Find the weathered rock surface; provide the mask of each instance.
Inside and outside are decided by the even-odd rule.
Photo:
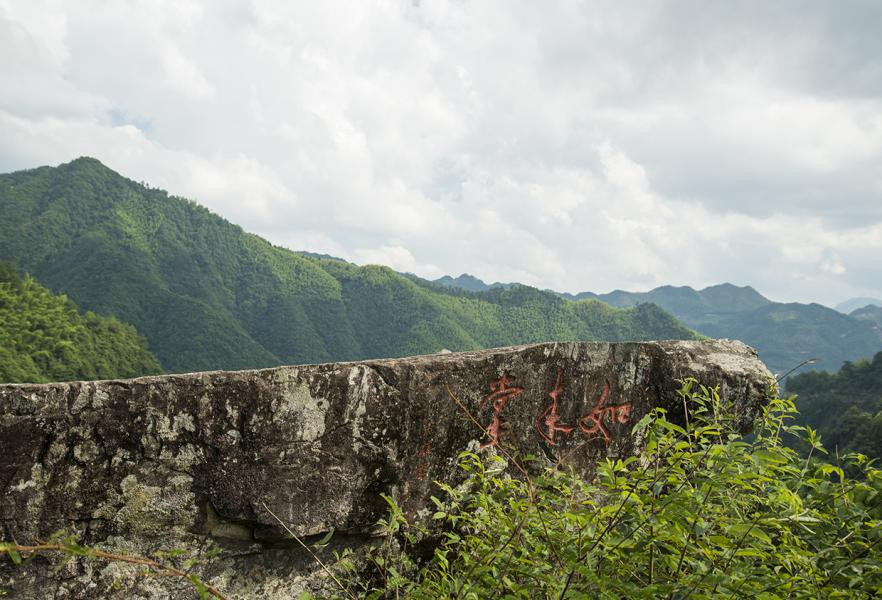
[[[677,379],[692,376],[707,385],[721,385],[721,394],[733,402],[737,421],[747,429],[768,395],[771,376],[752,350],[739,342],[721,341],[649,343],[557,343],[369,362],[285,367],[254,371],[197,373],[115,381],[0,386],[0,539],[29,543],[66,528],[84,543],[118,551],[145,555],[179,547],[197,554],[213,542],[226,549],[205,571],[207,578],[231,597],[296,597],[302,590],[319,589],[326,581],[317,567],[268,512],[267,506],[298,535],[308,538],[335,531],[329,550],[366,544],[375,522],[387,512],[381,494],[389,494],[412,515],[427,506],[435,481],[457,479],[457,453],[466,449],[494,452],[497,445],[579,467],[589,474],[599,457],[632,453],[631,426],[655,405],[678,411]],[[53,575],[45,558],[24,566],[0,565],[0,587],[21,598],[141,597],[180,598],[192,595],[186,584],[172,579],[136,577],[136,570],[98,561],[73,563]]]

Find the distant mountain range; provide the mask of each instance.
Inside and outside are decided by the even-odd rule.
[[[851,314],[856,310],[868,306],[882,307],[882,300],[870,297],[859,297],[847,300],[835,306],[835,309],[840,312],[847,314]]]
[[[773,371],[781,374],[809,359],[818,359],[810,368],[837,372],[844,362],[871,357],[882,349],[882,330],[878,321],[881,308],[869,306],[847,315],[819,304],[779,303],[769,300],[749,286],[741,287],[726,283],[699,290],[688,287],[663,286],[644,293],[627,292],[619,290],[604,294],[585,292],[576,295],[561,293],[562,297],[572,300],[598,300],[613,306],[624,308],[650,303],[657,305],[700,333],[710,337],[739,339],[756,348],[760,356]],[[436,283],[448,285],[455,281],[466,281],[472,289],[491,288],[477,278],[464,274],[457,278]]]
[[[9,261],[54,292],[67,294],[79,307],[135,325],[166,371],[234,369],[431,353],[447,348],[454,351],[553,340],[599,340],[694,339],[700,336],[660,308],[650,304],[623,309],[596,301],[572,302],[552,293],[517,285],[476,294],[427,282],[378,266],[360,267],[332,257],[289,251],[245,231],[195,203],[128,180],[91,158],[82,158],[57,167],[44,167],[0,176],[0,261]]]
[[[502,283],[496,282],[489,285],[478,278],[468,274],[464,273],[455,278],[446,275],[431,282],[444,287],[462,289],[473,292],[484,292],[493,289],[501,288],[504,289],[513,287],[521,284],[511,283]]]
[[[867,320],[875,324],[876,327],[882,328],[882,306],[872,305],[867,305],[850,313],[850,316],[857,319]]]

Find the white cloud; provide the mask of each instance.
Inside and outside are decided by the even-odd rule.
[[[691,3],[396,2],[294,4],[287,2],[16,2],[0,0],[0,55],[0,119],[0,170],[6,171],[93,155],[126,175],[198,200],[227,218],[282,245],[383,264],[429,277],[468,271],[487,280],[516,281],[570,291],[644,288],[667,283],[699,286],[725,281],[753,285],[776,298],[835,302],[850,295],[882,295],[882,214],[882,43],[871,24],[882,16],[882,6],[779,3],[749,10],[725,3],[697,7]]]

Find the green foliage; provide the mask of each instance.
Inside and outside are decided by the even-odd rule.
[[[160,365],[147,348],[146,340],[137,334],[134,328],[113,318],[103,317],[90,312],[81,315],[73,302],[63,295],[54,295],[28,276],[21,280],[10,265],[0,263],[0,382],[38,382],[127,377],[160,373]]]
[[[246,232],[194,203],[127,180],[93,159],[83,158],[61,166],[0,175],[0,260],[11,259],[53,290],[66,293],[81,307],[131,323],[146,336],[161,364],[169,371],[227,369],[398,356],[553,340],[695,339],[696,334],[662,311],[654,308],[615,309],[595,302],[571,303],[551,293],[521,286],[479,294],[461,294],[375,266],[358,267],[342,261],[288,251]]]
[[[840,465],[815,459],[824,449],[815,433],[787,423],[796,415],[792,399],[772,399],[750,439],[736,434],[715,390],[708,390],[687,380],[681,392],[690,414],[685,427],[669,421],[659,408],[635,424],[634,435],[645,444],[639,456],[604,461],[590,482],[564,470],[547,470],[534,478],[510,477],[510,465],[498,457],[487,460],[467,452],[461,459],[468,477],[461,486],[440,485],[445,495],[437,500],[429,524],[408,522],[394,503],[383,523],[387,540],[362,557],[345,555],[340,563],[355,594],[366,597],[459,598],[719,598],[873,598],[882,593],[882,474],[863,455],[848,455]],[[782,443],[781,435],[801,435],[814,450],[807,460]],[[862,477],[850,480],[844,468],[858,469]]]
[[[845,363],[837,374],[811,372],[789,378],[787,382],[787,391],[797,394],[801,423],[817,428],[823,435],[828,447],[840,453],[859,452],[875,458],[882,458],[882,352],[878,352],[870,362],[866,360]]]

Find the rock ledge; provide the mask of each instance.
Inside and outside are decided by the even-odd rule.
[[[655,405],[677,412],[677,378],[694,377],[732,401],[739,424],[747,429],[768,396],[771,376],[753,350],[741,343],[723,340],[632,343],[553,343],[399,359],[276,368],[252,371],[195,373],[110,381],[0,386],[0,539],[28,543],[64,529],[77,534],[83,543],[146,556],[159,549],[181,548],[198,553],[211,540],[227,549],[208,573],[212,582],[233,597],[289,598],[322,585],[322,576],[271,517],[264,503],[299,536],[318,536],[334,529],[332,549],[362,545],[387,508],[380,494],[392,495],[411,514],[427,506],[435,481],[457,478],[456,456],[464,449],[492,452],[497,445],[572,465],[589,474],[600,457],[633,453],[631,426]],[[138,578],[114,565],[76,562],[54,575],[42,559],[21,568],[0,564],[0,587],[21,598],[137,597],[181,598],[192,592],[175,580]],[[478,429],[454,397],[483,425]]]

